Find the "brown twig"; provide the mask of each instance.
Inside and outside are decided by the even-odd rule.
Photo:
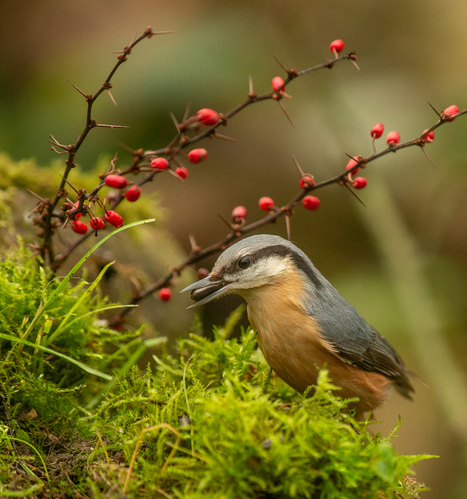
[[[114,127],[121,127],[117,125],[101,125],[91,118],[91,113],[93,104],[103,91],[111,88],[110,80],[121,64],[125,62],[133,47],[142,40],[155,34],[149,27],[143,35],[131,42],[120,54],[117,62],[105,81],[95,95],[86,94],[73,84],[72,85],[86,99],[87,105],[86,125],[75,144],[66,146],[61,144],[52,136],[54,146],[64,149],[68,156],[64,173],[57,193],[43,221],[44,231],[44,242],[42,246],[42,256],[53,271],[57,270],[77,247],[87,239],[88,234],[82,236],[60,254],[55,256],[53,251],[52,236],[53,231],[52,214],[62,196],[69,174],[75,165],[75,159],[77,152],[91,129],[99,126]],[[182,123],[178,124],[176,117],[171,115],[177,130],[177,134],[166,147],[153,151],[147,151],[142,154],[140,150],[133,152],[135,159],[131,167],[119,174],[123,175],[139,170],[141,163],[156,155],[165,155],[169,162],[176,162],[176,158],[185,148],[208,137],[231,140],[235,140],[218,133],[216,129],[226,124],[228,119],[234,116],[253,103],[269,100],[278,100],[288,120],[292,123],[278,97],[279,93],[275,91],[259,96],[252,91],[252,82],[250,77],[249,84],[249,93],[247,99],[227,113],[214,125],[191,137],[181,133],[193,119],[189,115],[189,108],[188,106]],[[336,63],[357,57],[353,52],[333,60],[311,67],[299,72],[292,69],[287,71],[288,77],[284,82],[284,86],[297,77],[326,67],[330,68]],[[141,187],[152,180],[161,170],[151,170],[135,184]],[[87,195],[87,199],[92,199],[106,183],[102,181]],[[112,207],[118,206],[124,197],[120,192]]]
[[[85,126],[79,137],[74,145],[66,146],[62,146],[52,137],[55,146],[65,149],[68,153],[65,169],[64,173],[55,197],[52,202],[49,210],[43,221],[44,233],[44,241],[42,247],[42,256],[51,267],[55,260],[52,237],[54,227],[52,221],[52,214],[63,195],[64,190],[68,176],[75,165],[75,158],[78,151],[83,142],[92,128],[103,126],[107,127],[110,125],[100,125],[92,119],[92,109],[95,102],[105,90],[109,90],[112,86],[110,82],[113,76],[120,66],[127,60],[132,48],[145,38],[149,38],[156,34],[165,34],[165,32],[158,33],[153,31],[149,26],[141,36],[133,40],[128,46],[124,47],[123,51],[118,55],[116,63],[100,88],[94,95],[86,94],[73,84],[72,85],[85,99],[87,103],[87,109]]]

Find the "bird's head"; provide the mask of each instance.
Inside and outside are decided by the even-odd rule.
[[[262,286],[286,281],[289,274],[299,271],[305,280],[313,287],[320,287],[320,275],[306,255],[298,248],[288,241],[278,236],[270,235],[256,235],[244,239],[236,243],[227,249],[220,255],[211,272],[207,277],[185,288],[181,292],[190,291],[192,299],[198,302],[191,307],[207,303],[214,299],[226,294],[232,293],[246,296],[248,292]]]

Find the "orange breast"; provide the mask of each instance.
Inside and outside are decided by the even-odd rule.
[[[248,316],[252,327],[257,333],[258,344],[268,363],[281,379],[301,393],[311,385],[316,384],[318,371],[325,364],[334,383],[343,389],[337,394],[344,398],[358,397],[360,401],[354,405],[358,417],[362,417],[364,412],[375,409],[386,399],[391,382],[382,375],[367,372],[346,363],[337,356],[334,349],[321,335],[316,322],[306,312],[301,299],[302,281],[298,271],[286,277],[287,289],[282,285],[266,285],[248,291],[244,296],[248,303]]]

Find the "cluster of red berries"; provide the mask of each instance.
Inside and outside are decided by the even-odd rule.
[[[271,81],[271,85],[274,92],[280,96],[285,93],[284,79],[279,76],[275,76]],[[333,41],[330,45],[330,49],[335,55],[337,58],[337,54],[343,50],[345,45],[343,41],[339,39]],[[206,110],[201,110],[200,112]]]
[[[121,189],[125,189],[127,187],[128,183],[127,179],[121,175],[111,174],[106,176],[105,180],[105,184],[110,187]],[[112,210],[106,210],[104,217],[105,221],[117,228],[121,227],[123,224],[123,216]],[[86,234],[88,230],[87,224],[80,220],[81,213],[76,214],[76,220],[73,221],[71,226],[73,231],[79,234]],[[139,186],[135,185],[130,188],[126,193],[127,200],[131,201],[135,201],[140,197],[141,189]],[[101,217],[93,216],[90,221],[90,225],[92,229],[97,231],[104,228],[104,221]],[[79,202],[76,202],[74,207],[78,207]]]
[[[356,167],[361,157],[353,156],[355,157],[351,158],[347,164],[346,169],[349,173],[349,178],[352,182],[352,186],[356,189],[361,189],[367,186],[367,182],[366,178],[362,177],[357,177],[353,179],[351,178],[357,174],[360,169],[365,167],[365,164],[361,163],[360,162],[360,166]],[[377,124],[380,125],[384,128],[381,124]]]
[[[320,200],[317,196],[307,195],[302,200],[302,204],[306,209],[311,210],[315,210],[319,208],[320,204]],[[303,188],[307,188],[316,184],[314,179],[311,175],[304,174],[300,180],[300,186],[303,190]]]
[[[105,179],[105,184],[110,187],[116,188],[121,190],[126,188],[128,184],[127,179],[121,175],[113,174],[108,174]],[[128,201],[133,202],[137,201],[141,194],[141,189],[138,185],[134,185],[126,192],[125,196]]]
[[[202,108],[197,112],[196,117],[197,122],[202,125],[208,126],[212,126],[217,124],[220,120],[220,116],[218,112],[212,109],[208,108]],[[187,158],[190,163],[195,164],[199,163],[203,161],[207,158],[208,154],[207,150],[203,148],[195,148],[188,153]],[[177,167],[175,170],[175,174],[183,180],[187,178],[189,173],[187,169],[183,167]]]
[[[202,125],[211,126],[217,124],[220,119],[220,115],[214,109],[204,108],[199,110],[196,116],[197,121]],[[127,188],[128,182],[127,178],[122,175],[116,174],[110,174],[105,177],[105,185],[117,189],[122,190]],[[208,154],[206,149],[202,148],[195,148],[188,153],[188,159],[190,163],[195,164],[202,162],[207,158]],[[104,218],[106,222],[118,228],[123,225],[123,218],[116,211],[110,210],[105,213]],[[141,194],[141,187],[138,185],[133,185],[125,192],[125,198],[130,202],[134,202],[138,200]],[[150,163],[151,169],[158,170],[166,170],[170,165],[168,160],[163,157],[155,157]],[[88,226],[83,222],[79,220],[81,213],[78,213],[72,224],[72,230],[79,234],[85,234],[88,230]],[[90,222],[91,228],[97,231],[102,229],[105,225],[103,220],[98,217],[92,217]],[[184,180],[188,177],[188,170],[184,167],[177,167],[174,172],[178,177]],[[163,288],[170,290],[169,288]]]
[[[207,126],[212,126],[217,124],[220,120],[220,116],[218,112],[212,109],[204,108],[198,111],[196,115],[196,121],[201,124]],[[188,161],[194,165],[203,161],[207,158],[208,154],[207,150],[203,148],[195,148],[188,153]],[[155,170],[166,170],[169,166],[169,162],[166,158],[160,157],[156,157],[150,162],[150,167]],[[184,180],[188,177],[189,171],[184,167],[179,166],[175,170],[175,174],[180,178]]]
[[[107,210],[104,216],[105,221],[117,228],[121,227],[123,224],[123,217],[114,211],[112,210]],[[79,234],[85,234],[88,230],[87,224],[79,220],[74,220],[72,224],[72,230]],[[90,221],[90,225],[92,229],[96,230],[100,230],[104,228],[104,221],[99,217],[92,217]]]
[[[310,195],[307,195],[302,199],[302,203],[305,208],[309,210],[314,210],[318,209],[320,205],[320,201],[318,197]],[[265,211],[270,211],[275,208],[275,204],[272,198],[266,196],[259,199],[258,203],[261,209]]]
[[[398,144],[400,140],[400,134],[396,131],[392,131],[387,134],[386,139],[387,144],[391,147]],[[373,139],[377,139],[381,137],[384,131],[384,125],[381,123],[376,123],[372,128],[370,133]]]
[[[108,209],[104,216],[105,221],[117,228],[121,227],[123,224],[123,217],[114,211]],[[87,224],[79,220],[74,220],[72,224],[72,230],[79,234],[83,234],[87,233],[88,229]],[[90,225],[92,229],[96,230],[100,230],[104,228],[104,221],[99,217],[92,217],[90,221]]]
[[[454,120],[456,115],[459,113],[459,109],[457,105],[451,105],[446,108],[441,114],[446,121],[450,122]],[[391,147],[399,144],[400,140],[400,134],[396,131],[392,131],[387,134],[386,139],[387,144]],[[384,125],[381,123],[376,123],[371,130],[371,136],[375,139],[380,138],[384,130]],[[432,142],[434,139],[434,132],[427,129],[421,134],[426,142]]]

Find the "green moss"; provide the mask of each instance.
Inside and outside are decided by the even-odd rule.
[[[112,363],[103,367],[104,352],[111,344],[114,349],[124,344],[130,337],[138,336],[138,332],[122,335],[101,325],[96,319],[99,310],[111,306],[107,301],[89,291],[89,284],[83,279],[74,287],[66,286],[59,298],[53,301],[38,321],[33,322],[43,304],[47,302],[59,285],[59,278],[51,279],[30,255],[20,241],[18,250],[9,252],[0,263],[0,384],[10,405],[12,417],[23,417],[32,410],[36,411],[42,420],[50,424],[50,431],[62,431],[81,414],[76,408],[88,375],[77,365],[68,361],[67,356],[96,369],[105,369],[109,372],[120,365],[124,355],[117,356]],[[61,357],[52,353],[57,352]]]
[[[239,308],[223,328],[215,329],[213,341],[203,338],[198,322],[189,338],[178,342],[177,354],[154,354],[154,362],[143,370],[135,364],[142,352],[152,344],[160,344],[159,339],[142,341],[140,332],[124,335],[108,329],[96,320],[96,313],[105,303],[84,280],[77,287],[65,286],[60,296],[31,328],[31,323],[39,308],[57,288],[58,282],[49,278],[22,248],[0,262],[0,308],[2,315],[0,390],[2,421],[0,425],[0,451],[5,458],[0,461],[0,495],[30,497],[76,497],[79,493],[96,498],[130,497],[229,498],[416,498],[423,487],[408,476],[411,465],[428,456],[398,456],[388,440],[371,436],[365,423],[357,423],[346,409],[349,403],[338,398],[325,370],[321,371],[317,387],[311,396],[302,396],[273,376],[257,347],[255,335],[251,330],[243,331],[240,339],[229,339],[233,326],[244,310]],[[114,376],[112,381],[103,381],[63,358],[39,349],[45,344],[58,352]],[[27,336],[30,344],[19,341]]]

